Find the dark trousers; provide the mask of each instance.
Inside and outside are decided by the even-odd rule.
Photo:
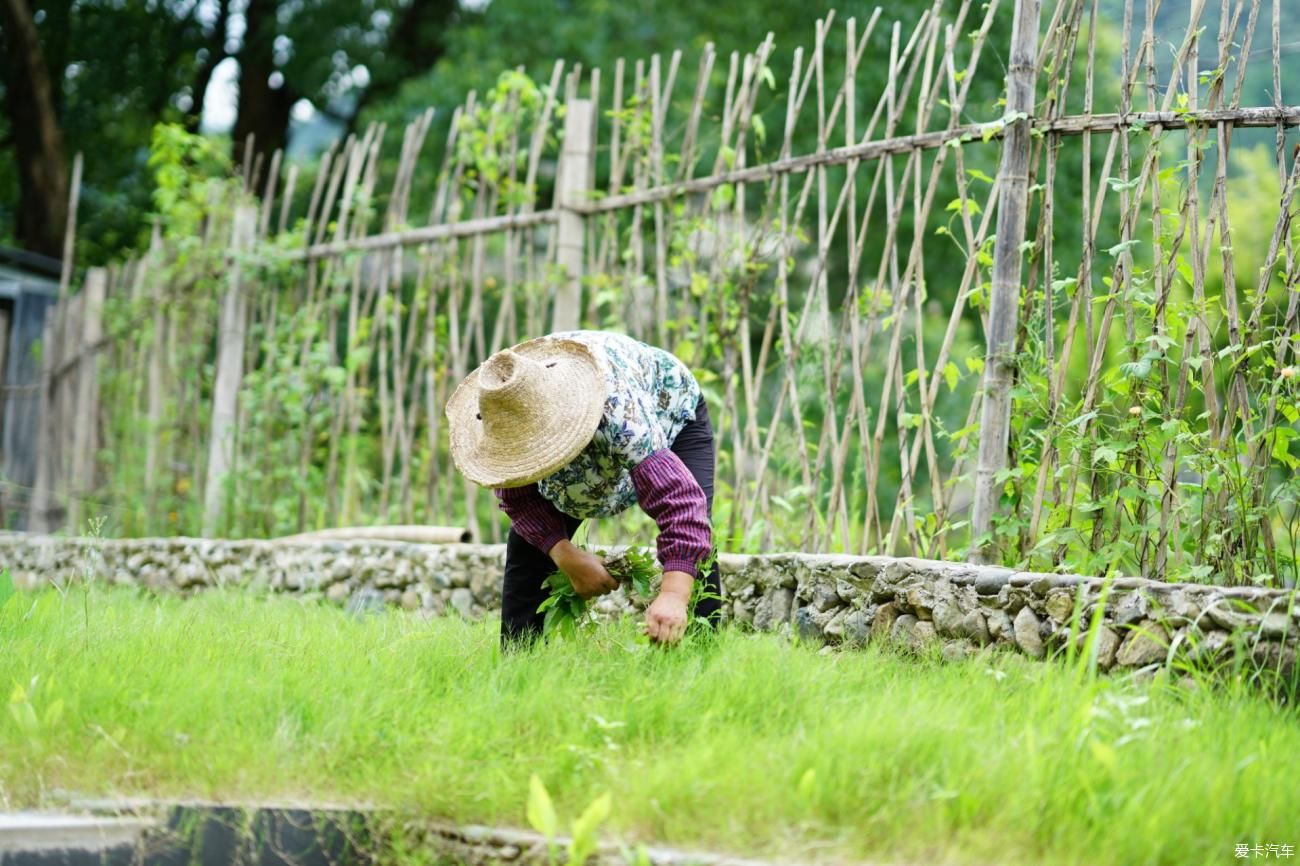
[[[539,550],[520,537],[512,527],[508,535],[502,594],[502,617],[501,638],[503,647],[523,643],[530,643],[541,634],[543,614],[537,613],[537,608],[549,595],[544,583],[545,578],[557,570],[547,553]],[[713,433],[705,401],[701,398],[696,408],[696,417],[683,428],[670,446],[699,483],[705,494],[710,516],[713,498],[715,469],[713,445]],[[700,601],[695,610],[696,615],[716,624],[721,604],[717,599],[707,598]],[[706,588],[712,595],[721,596],[721,589],[716,566],[707,573],[701,573],[696,579],[706,581]],[[583,520],[565,515],[566,526],[570,539]]]

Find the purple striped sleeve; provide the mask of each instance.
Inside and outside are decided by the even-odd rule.
[[[513,488],[495,488],[494,492],[500,501],[500,508],[510,517],[514,529],[525,541],[547,555],[555,544],[569,538],[562,513],[549,501],[541,495],[536,484]]]
[[[680,571],[697,577],[698,564],[708,556],[712,547],[711,528],[704,491],[677,454],[665,448],[642,460],[630,473],[642,509],[654,519],[660,531],[657,542],[658,558],[664,571]]]

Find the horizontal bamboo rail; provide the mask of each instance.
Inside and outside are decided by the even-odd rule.
[[[870,141],[651,188],[632,193],[606,196],[571,208],[590,217],[689,195],[708,193],[724,185],[756,183],[811,170],[944,147],[954,143],[1002,140],[1006,121],[1001,120],[930,132]],[[1300,106],[1188,111],[1158,111],[1070,116],[1048,120],[1037,120],[1031,125],[1036,134],[1053,133],[1064,136],[1158,127],[1166,131],[1225,122],[1239,128],[1284,127],[1300,126]],[[290,260],[318,259],[347,254],[421,245],[451,239],[495,234],[508,230],[558,223],[560,209],[549,209],[525,214],[497,216],[365,236],[354,240],[318,244],[286,254]]]

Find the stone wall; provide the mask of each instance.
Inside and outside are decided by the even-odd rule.
[[[1100,668],[1153,669],[1173,658],[1210,661],[1238,652],[1289,679],[1296,675],[1296,655],[1300,637],[1300,598],[1295,591],[1161,583],[1135,578],[1115,578],[1105,590],[1102,579],[903,558],[781,554],[748,556],[723,554],[720,559],[728,619],[760,629],[791,631],[806,639],[853,646],[884,638],[920,648],[939,641],[947,657],[963,656],[985,646],[1004,646],[1041,658],[1082,639],[1104,592],[1108,593],[1095,645]],[[8,567],[20,589],[89,576],[112,583],[186,592],[219,585],[313,595],[356,608],[391,604],[436,615],[452,610],[475,619],[498,607],[504,545],[426,545],[378,541],[285,542],[181,538],[98,540],[0,533],[0,568]],[[634,608],[621,591],[598,601],[597,609],[606,614]],[[1077,598],[1082,627],[1072,626]]]

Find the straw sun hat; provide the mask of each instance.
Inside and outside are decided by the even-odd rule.
[[[570,339],[543,337],[497,352],[466,377],[447,402],[451,454],[458,469],[474,483],[487,487],[518,487],[539,481],[572,461],[591,440],[602,418],[606,390],[601,364],[586,345]]]

